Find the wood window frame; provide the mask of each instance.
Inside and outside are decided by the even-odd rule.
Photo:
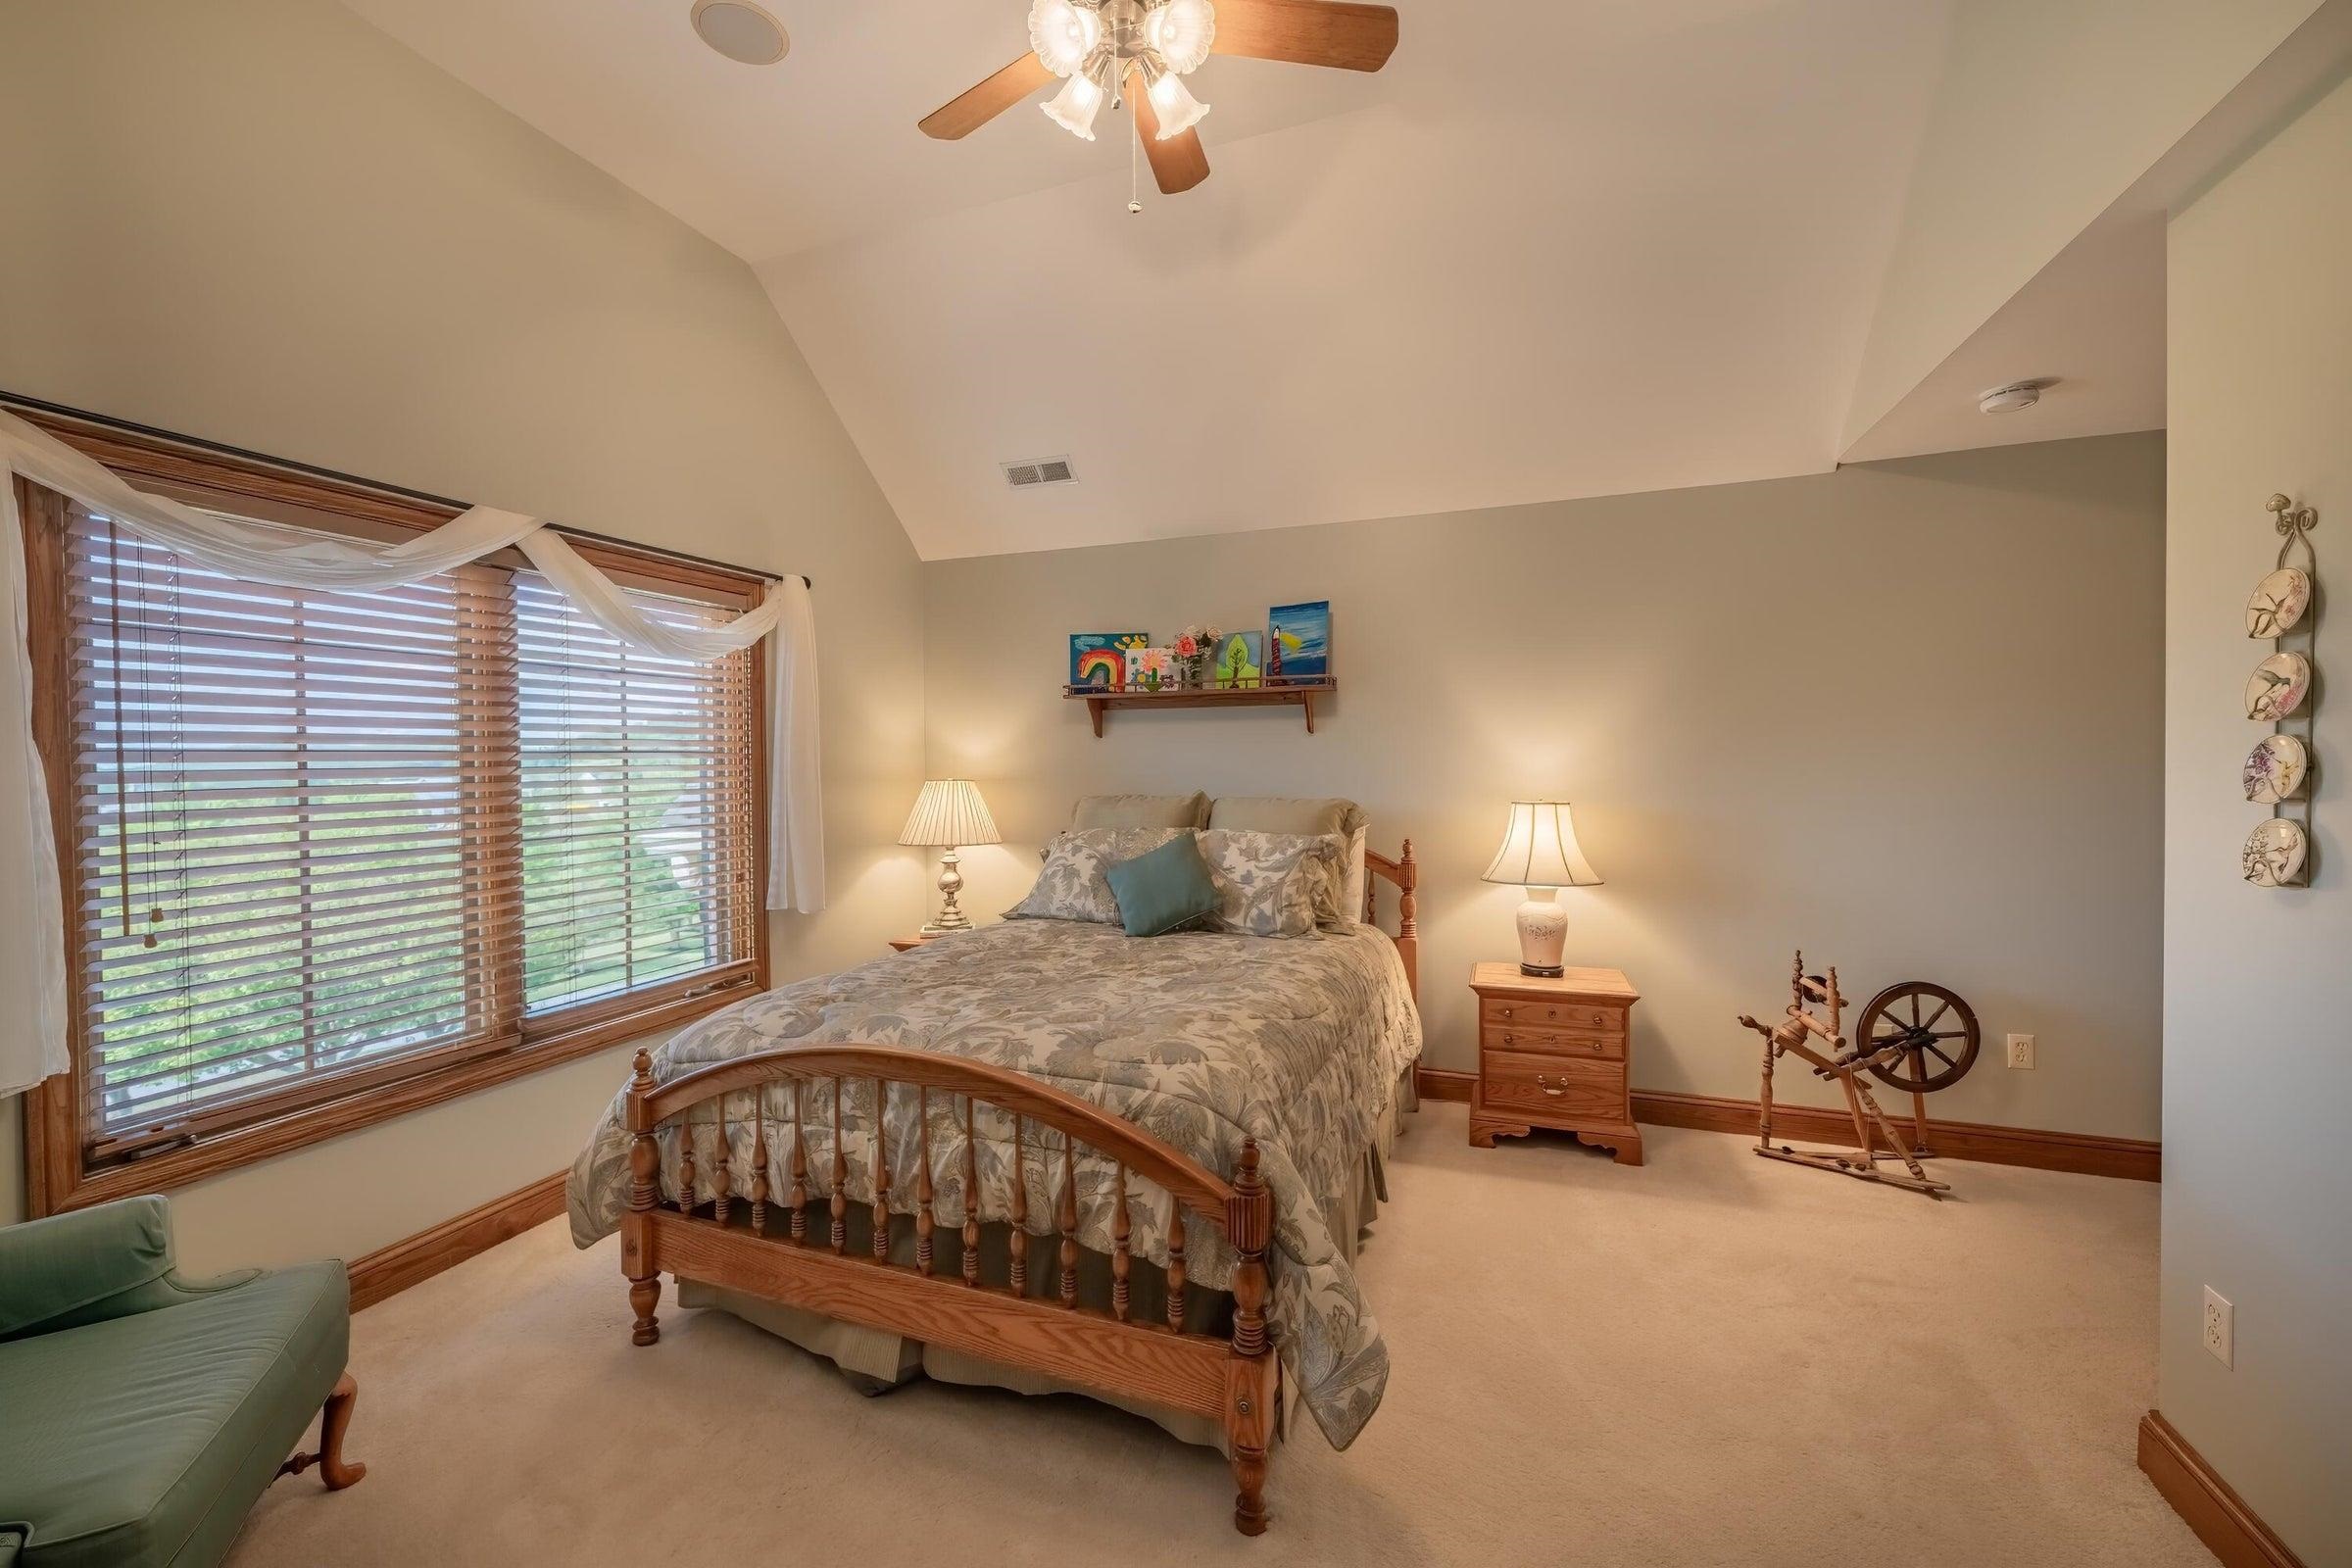
[[[515,1036],[465,1044],[304,1086],[280,1113],[262,1101],[253,1118],[134,1158],[95,1163],[88,1159],[81,1116],[87,1064],[80,1006],[69,1007],[69,1067],[24,1095],[28,1213],[38,1218],[128,1196],[170,1190],[475,1093],[704,1016],[769,986],[771,946],[764,908],[754,911],[752,972],[729,982],[699,974],[525,1020]],[[21,408],[19,414],[145,489],[245,504],[255,517],[315,518],[350,533],[394,540],[431,530],[458,514],[458,509],[349,481]],[[82,995],[77,919],[82,905],[72,788],[70,622],[63,534],[67,502],[51,490],[18,480],[25,548],[32,711],[61,870],[70,998]],[[564,532],[579,555],[625,585],[682,589],[749,609],[761,602],[770,580],[760,574]],[[752,801],[765,802],[768,766],[768,655],[763,641],[752,647]],[[753,864],[767,864],[767,813],[753,809]]]

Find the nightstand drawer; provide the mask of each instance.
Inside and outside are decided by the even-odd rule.
[[[1482,1046],[1489,1049],[1554,1054],[1563,1055],[1623,1061],[1627,1051],[1623,1033],[1581,1033],[1558,1029],[1488,1022],[1482,1030]]]
[[[1620,1124],[1630,1121],[1624,1067],[1620,1064],[1490,1050],[1482,1053],[1481,1097],[1487,1107],[1503,1108],[1543,1118]]]
[[[1626,1011],[1580,1003],[1561,1003],[1492,997],[1481,999],[1481,1024],[1623,1035],[1626,1024]]]

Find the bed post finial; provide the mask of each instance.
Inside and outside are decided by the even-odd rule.
[[[1277,1387],[1276,1364],[1269,1348],[1264,1312],[1269,1292],[1264,1257],[1271,1231],[1271,1198],[1259,1175],[1259,1149],[1253,1138],[1244,1140],[1226,1214],[1228,1237],[1240,1257],[1231,1281],[1235,1311],[1228,1367],[1228,1398],[1224,1416],[1237,1491],[1234,1525],[1244,1535],[1261,1535],[1268,1526],[1263,1494]]]

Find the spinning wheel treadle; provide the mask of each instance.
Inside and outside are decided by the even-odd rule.
[[[1913,1093],[1935,1092],[1960,1081],[1977,1059],[1981,1042],[1978,1020],[1966,1001],[1947,987],[1925,981],[1901,981],[1881,991],[1865,1006],[1854,1034],[1857,1054],[1870,1057],[1891,1047],[1903,1048],[1901,1056],[1869,1064],[1870,1073],[1888,1086]]]

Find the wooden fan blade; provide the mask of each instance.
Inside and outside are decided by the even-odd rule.
[[[1194,188],[1206,178],[1210,170],[1196,127],[1164,140],[1157,139],[1158,121],[1139,71],[1128,80],[1127,91],[1134,110],[1137,132],[1160,192],[1173,195]]]
[[[1054,74],[1032,53],[1027,53],[922,120],[918,125],[927,135],[944,140],[959,139],[1054,79]]]
[[[1335,0],[1214,0],[1213,53],[1366,72],[1381,71],[1395,50],[1398,36],[1397,13],[1391,7]]]

